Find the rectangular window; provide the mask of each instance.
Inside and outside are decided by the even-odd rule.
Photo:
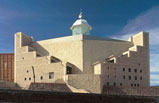
[[[123,68],[124,73],[125,72],[125,68]]]
[[[107,82],[107,86],[109,86],[109,82]]]
[[[54,77],[54,72],[49,72],[49,79],[53,79]]]
[[[116,86],[116,83],[113,83],[114,86]]]
[[[124,74],[123,79],[125,79],[125,75]]]
[[[142,77],[140,77],[140,80],[142,80]]]
[[[122,86],[122,83],[120,83],[120,86]]]
[[[131,76],[129,76],[129,80],[131,80]]]
[[[142,73],[142,70],[140,70],[140,73]]]
[[[40,79],[43,80],[43,76],[41,76]]]
[[[131,87],[133,87],[133,84],[131,84]]]
[[[128,71],[131,72],[131,68],[129,68]]]
[[[136,84],[133,85],[136,87]]]
[[[137,76],[135,76],[135,80],[137,80]]]
[[[134,69],[134,72],[137,73],[137,69]]]

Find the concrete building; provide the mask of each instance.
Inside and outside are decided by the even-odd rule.
[[[13,53],[10,53],[6,54],[0,54],[0,80],[8,81],[13,82],[14,80],[14,54]]]
[[[75,88],[72,91],[76,89],[76,91],[81,92],[97,93],[101,93],[104,85],[111,86],[134,87],[145,87],[149,86],[150,82],[149,65],[149,32],[141,32],[135,35],[130,37],[128,41],[117,40],[113,39],[91,36],[90,33],[91,27],[86,20],[82,19],[82,15],[80,13],[79,19],[75,21],[71,28],[72,32],[71,36],[62,37],[39,41],[33,41],[33,37],[26,35],[21,32],[15,33],[15,72],[14,79],[17,84],[21,87],[27,89],[32,82],[47,83],[65,83],[71,88]]]

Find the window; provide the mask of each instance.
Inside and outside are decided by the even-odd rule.
[[[29,70],[27,70],[27,73],[29,73]]]
[[[133,84],[131,84],[131,87],[133,87]]]
[[[139,84],[136,85],[139,87]]]
[[[54,72],[49,72],[49,79],[53,79],[54,77]]]
[[[140,63],[137,64],[140,66]]]
[[[131,80],[131,76],[129,76],[129,80]]]
[[[123,68],[124,73],[125,72],[125,68]]]
[[[109,74],[108,77],[109,79]]]
[[[142,77],[140,77],[140,80],[142,80]]]
[[[25,81],[28,79],[24,78]]]
[[[116,78],[116,75],[113,77]]]
[[[137,69],[134,69],[134,72],[137,73]]]
[[[122,83],[120,83],[120,86],[122,86]]]
[[[116,83],[113,83],[114,86],[116,86]]]
[[[43,76],[41,76],[40,79],[43,80]]]
[[[109,86],[109,82],[107,82],[107,86]]]
[[[136,84],[133,85],[136,87]]]
[[[67,70],[66,73],[68,74],[72,74],[72,68],[69,66],[67,66]]]
[[[125,75],[124,74],[123,79],[125,79]]]
[[[137,80],[137,76],[135,76],[135,80]]]
[[[142,73],[142,70],[140,70],[140,73]]]
[[[129,68],[128,71],[131,72],[131,68]]]
[[[29,77],[29,80],[31,80],[31,77]]]

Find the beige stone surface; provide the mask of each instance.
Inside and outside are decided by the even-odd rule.
[[[141,32],[131,37],[128,41],[124,41],[112,39],[91,36],[83,35],[79,35],[63,37],[45,40],[39,41],[34,42],[32,37],[26,35],[20,32],[15,34],[15,73],[14,78],[15,82],[23,88],[28,88],[31,82],[54,83],[62,80],[64,81],[74,88],[78,89],[87,90],[92,93],[101,93],[103,86],[104,85],[125,86],[149,86],[150,81],[149,62],[149,34],[146,32]],[[49,77],[49,73],[53,72],[53,77],[51,80]],[[67,70],[68,66],[72,69],[69,71]],[[131,80],[129,80],[129,76],[131,76]],[[131,71],[128,71],[130,67]]]

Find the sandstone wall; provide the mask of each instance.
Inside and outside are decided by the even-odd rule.
[[[70,74],[72,75],[68,75],[67,83],[72,86],[78,89],[83,89],[91,93],[101,93],[102,88],[101,79],[100,75],[88,74]]]

